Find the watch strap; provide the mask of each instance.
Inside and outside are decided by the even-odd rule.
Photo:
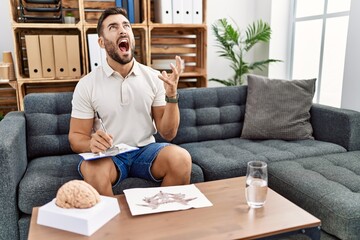
[[[165,101],[168,103],[178,103],[179,96],[178,92],[175,97],[170,97],[169,99],[169,97],[165,95]]]

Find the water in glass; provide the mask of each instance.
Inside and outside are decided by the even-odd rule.
[[[248,163],[246,179],[246,189],[245,193],[247,202],[250,207],[254,208],[258,208],[262,207],[265,203],[267,194],[268,185],[267,166],[265,162],[258,161],[254,161]]]

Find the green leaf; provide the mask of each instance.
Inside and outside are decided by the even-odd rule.
[[[213,81],[217,82],[226,86],[235,86],[235,83],[233,81],[229,80],[224,80],[212,78],[210,79],[209,80],[209,81]]]
[[[282,62],[281,60],[271,59],[267,59],[269,60],[258,61],[253,63],[249,65],[249,69],[253,70],[255,69],[264,70],[264,69],[269,63],[276,62]]]
[[[246,51],[249,51],[256,43],[261,42],[268,42],[270,41],[271,33],[271,29],[269,25],[261,20],[259,20],[248,26],[246,33],[246,38],[245,42],[246,46],[245,47]]]

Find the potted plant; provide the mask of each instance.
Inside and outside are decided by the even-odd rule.
[[[219,46],[221,50],[219,50],[220,56],[225,58],[231,61],[231,67],[234,71],[234,76],[230,79],[224,80],[212,78],[209,81],[215,81],[227,86],[243,85],[246,75],[256,69],[263,70],[265,66],[272,62],[278,62],[282,60],[269,59],[253,62],[247,62],[244,58],[245,54],[251,50],[253,46],[260,42],[268,43],[271,36],[271,29],[268,23],[264,22],[261,20],[256,21],[249,25],[244,35],[238,27],[236,29],[225,19],[220,19],[211,27],[216,38],[217,46]]]

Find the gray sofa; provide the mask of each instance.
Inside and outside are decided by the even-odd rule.
[[[313,105],[310,111],[315,140],[286,141],[280,140],[249,140],[240,138],[243,125],[247,92],[247,86],[233,87],[186,89],[179,90],[180,98],[181,124],[177,135],[173,142],[187,149],[193,158],[191,183],[242,176],[246,175],[246,162],[253,160],[262,160],[267,162],[269,167],[269,185],[273,189],[322,220],[322,239],[360,239],[360,151],[360,113],[353,111],[317,105]],[[77,172],[79,156],[71,151],[68,140],[68,135],[72,93],[44,93],[26,95],[24,102],[25,112],[10,112],[0,123],[0,200],[2,207],[0,218],[0,240],[27,239],[29,223],[33,207],[43,205],[54,198],[59,187],[67,181],[80,178]],[[127,178],[114,191],[119,194],[126,188],[156,186],[156,184],[141,179]],[[163,140],[157,135],[157,140]]]

